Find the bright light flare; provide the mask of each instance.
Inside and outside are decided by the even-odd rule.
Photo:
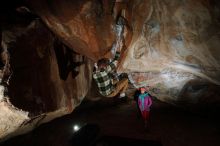
[[[74,125],[73,128],[74,132],[78,131],[80,129],[79,125]]]

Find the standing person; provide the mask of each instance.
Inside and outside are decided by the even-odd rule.
[[[106,97],[114,97],[120,93],[119,98],[126,97],[125,92],[128,86],[128,79],[126,78],[124,78],[120,80],[115,83],[113,83],[113,74],[116,70],[117,64],[118,64],[118,60],[120,56],[120,52],[123,45],[121,41],[117,48],[115,56],[111,63],[108,62],[110,61],[106,58],[104,58],[98,61],[97,65],[97,69],[93,72],[93,77],[98,87],[99,91],[100,94]]]
[[[152,104],[152,100],[150,94],[148,93],[149,89],[149,85],[148,87],[144,88],[146,87],[142,87],[138,90],[140,90],[140,94],[138,96],[138,105],[141,112],[142,117],[144,121],[145,127],[146,128],[148,128],[148,125],[147,124],[149,120],[150,108]]]

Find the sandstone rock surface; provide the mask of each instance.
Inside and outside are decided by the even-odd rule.
[[[111,48],[113,42],[115,37],[114,29],[113,26],[115,22],[111,14],[111,11],[113,7],[113,1],[82,0],[78,1],[67,1],[59,0],[53,1],[35,0],[33,1],[28,1],[33,9],[41,18],[47,25],[58,37],[62,39],[65,44],[77,52],[90,58],[91,59],[96,60],[102,57],[108,53]]]
[[[219,103],[219,92],[215,92],[219,90],[220,80],[220,60],[219,55],[220,35],[219,37],[220,31],[219,26],[220,22],[219,3],[218,1],[205,1],[201,0],[191,1],[178,1],[145,0],[136,2],[133,8],[132,15],[132,19],[129,23],[132,27],[133,33],[132,40],[129,46],[126,54],[122,62],[119,70],[123,72],[130,72],[130,78],[137,87],[145,85],[149,85],[152,86],[152,93],[161,100],[173,103],[181,104],[206,102],[213,101],[208,98],[215,98]],[[207,96],[209,93],[211,96]]]
[[[0,98],[0,114],[1,118],[0,123],[0,140],[4,140],[10,137],[29,131],[43,123],[72,112],[74,108],[80,104],[90,87],[92,77],[91,75],[93,67],[90,60],[83,56],[74,52],[56,38],[38,18],[28,19],[26,24],[18,17],[19,20],[2,30],[1,35],[2,62],[1,75]]]
[[[191,103],[196,103],[204,94],[208,94],[214,85],[214,88],[219,89],[220,81],[220,64],[219,51],[220,39],[219,35],[220,15],[220,6],[218,0],[197,0],[193,1],[187,0],[172,1],[152,0],[138,0],[104,1],[86,0],[78,2],[63,2],[56,0],[61,6],[61,10],[53,3],[49,3],[43,2],[43,7],[38,6],[36,1],[30,2],[31,6],[47,25],[52,30],[76,51],[85,55],[94,60],[104,57],[103,52],[110,51],[108,47],[112,47],[117,37],[115,37],[113,29],[108,29],[115,26],[117,16],[122,16],[126,19],[125,36],[125,49],[123,52],[118,71],[129,73],[130,79],[136,87],[148,85],[152,86],[152,92],[157,98],[161,100],[175,103],[185,98]],[[80,49],[82,40],[86,44],[84,49]],[[88,34],[92,37],[91,42],[87,41]],[[70,13],[72,7],[77,14]],[[79,46],[78,48],[70,44],[73,42]],[[64,28],[69,28],[66,33]],[[102,29],[103,33],[97,33]],[[77,32],[73,30],[81,30]],[[75,39],[69,39],[70,37]]]

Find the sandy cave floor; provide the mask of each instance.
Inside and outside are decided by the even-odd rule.
[[[207,116],[203,116],[191,113],[172,106],[155,100],[151,112],[151,117],[149,125],[151,130],[147,131],[143,128],[143,124],[136,107],[136,103],[132,100],[125,102],[117,101],[113,99],[104,99],[97,101],[84,101],[72,114],[56,119],[51,122],[42,125],[30,133],[13,138],[0,144],[2,146],[18,146],[16,145],[25,146],[68,146],[72,145],[70,141],[74,133],[73,128],[74,124],[82,125],[89,123],[97,124],[100,128],[100,132],[99,135],[116,136],[139,139],[152,140],[160,142],[164,146],[220,146],[220,122],[219,118],[214,118]]]

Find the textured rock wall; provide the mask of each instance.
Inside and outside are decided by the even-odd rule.
[[[112,14],[113,1],[109,0],[110,1],[87,0],[73,1],[69,1],[57,0],[55,1],[36,0],[32,1],[28,1],[31,7],[41,18],[54,33],[60,37],[63,41],[67,45],[74,50],[94,60],[96,60],[101,57],[107,54],[111,47],[114,40],[115,35],[112,27],[114,20],[111,14]]]
[[[13,13],[17,16],[13,18],[13,24],[5,24],[7,23],[11,23],[11,21],[6,21],[1,31],[1,75],[0,98],[0,141],[19,134],[29,131],[43,123],[72,112],[75,107],[78,106],[90,88],[91,79],[91,75],[93,67],[90,60],[83,56],[74,52],[65,45],[51,33],[39,19],[38,17],[34,16],[30,18],[25,16],[33,14],[22,14],[17,11]]]
[[[31,6],[53,32],[59,36],[69,46],[76,51],[85,55],[94,60],[104,57],[104,52],[109,51],[109,47],[111,47],[118,38],[114,35],[118,16],[123,16],[126,20],[126,26],[124,31],[125,41],[125,45],[118,70],[120,72],[127,72],[135,87],[148,85],[152,86],[151,93],[161,100],[173,103],[183,104],[203,102],[205,103],[210,101],[207,95],[214,92],[219,89],[220,77],[219,39],[220,13],[220,6],[218,0],[196,0],[192,1],[188,0],[128,0],[112,1],[100,0],[102,1],[93,0],[73,1],[75,2],[57,0],[55,4],[47,1],[28,1]],[[211,97],[218,101],[219,93],[216,93]],[[84,48],[79,50],[74,44],[82,48]],[[39,5],[43,3],[43,8]],[[88,36],[90,36],[90,41],[88,41]],[[59,3],[60,10],[57,3]]]
[[[133,33],[132,40],[128,48],[127,54],[122,62],[119,70],[123,72],[132,72],[129,77],[136,87],[147,85],[152,86],[151,93],[158,97],[161,100],[173,103],[184,104],[198,103],[202,102],[207,104],[214,99],[219,102],[219,92],[215,92],[219,89],[220,81],[220,57],[219,59],[220,31],[219,27],[220,23],[219,2],[215,1],[205,1],[201,0],[191,1],[186,0],[182,1],[143,0],[136,3],[133,8],[132,15],[132,19],[129,23],[132,27]]]

